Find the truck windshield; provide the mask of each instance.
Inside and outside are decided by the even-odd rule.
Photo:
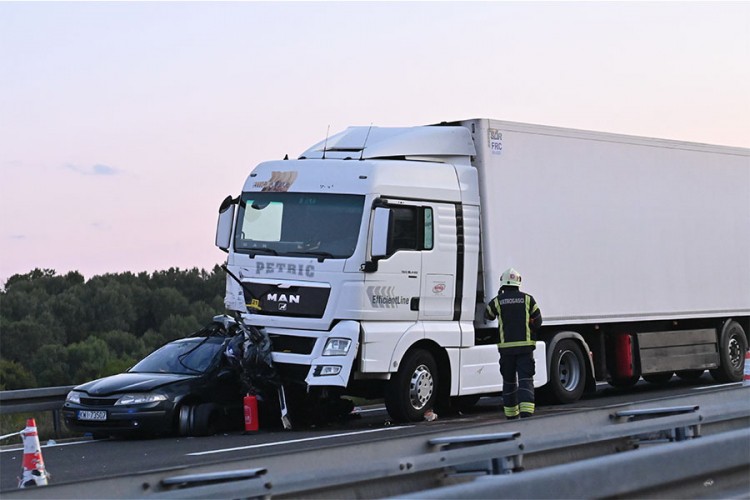
[[[307,255],[318,258],[348,258],[353,254],[358,239],[364,204],[364,195],[306,193],[252,192],[242,194],[236,228],[234,247],[237,253],[300,256]]]

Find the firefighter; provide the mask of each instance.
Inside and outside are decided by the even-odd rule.
[[[513,419],[531,417],[535,411],[533,378],[535,373],[535,364],[533,354],[536,343],[536,333],[542,325],[542,316],[538,305],[532,296],[520,291],[521,276],[514,268],[510,268],[501,275],[501,286],[497,296],[486,305],[485,316],[487,320],[498,319],[499,339],[498,348],[500,355],[500,370],[503,380],[503,405],[506,418]]]

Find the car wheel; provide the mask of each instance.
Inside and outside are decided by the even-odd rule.
[[[207,436],[214,435],[217,430],[217,408],[215,404],[211,403],[207,403],[199,405],[195,409],[195,418],[194,416],[192,435],[195,436]]]
[[[188,404],[182,404],[178,410],[177,427],[178,435],[183,436],[189,436],[193,435],[195,426],[196,406]]]

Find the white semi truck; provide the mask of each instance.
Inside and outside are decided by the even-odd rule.
[[[627,387],[640,379],[659,384],[674,376],[697,378],[708,369],[718,381],[741,381],[750,328],[750,150],[483,119],[471,120],[403,128],[352,127],[309,148],[295,160],[267,161],[252,169],[238,198],[227,197],[220,210],[216,243],[227,254],[226,308],[239,314],[246,324],[264,328],[273,342],[273,359],[286,384],[315,403],[345,394],[384,398],[391,417],[402,422],[422,419],[426,411],[454,404],[474,404],[481,396],[501,393],[496,324],[483,320],[484,305],[497,293],[501,272],[512,266],[523,274],[523,290],[534,295],[545,319],[535,352],[537,371],[535,383],[560,403],[575,401],[601,381]]]

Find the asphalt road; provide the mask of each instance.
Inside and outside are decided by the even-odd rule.
[[[244,434],[239,432],[199,438],[182,438],[174,437],[134,440],[85,440],[48,445],[42,442],[42,452],[47,471],[51,474],[50,484],[76,482],[93,478],[126,475],[141,471],[152,471],[183,466],[221,462],[252,454],[259,457],[281,454],[292,454],[301,450],[340,442],[364,444],[374,439],[392,439],[424,431],[428,428],[469,425],[494,420],[503,423],[499,398],[485,398],[470,412],[453,416],[439,416],[434,422],[422,422],[411,425],[393,425],[382,405],[362,408],[357,418],[320,427],[288,431],[278,430]],[[627,390],[614,389],[605,384],[599,386],[597,392],[574,404],[558,406],[538,406],[537,413],[541,415],[572,411],[578,409],[642,401],[672,395],[708,390],[717,386],[706,373],[699,381],[687,382],[675,378],[666,385],[655,386],[642,381],[636,386]],[[23,450],[21,446],[5,446],[0,452],[0,493],[16,490],[22,467]],[[93,491],[89,497],[97,497]]]

